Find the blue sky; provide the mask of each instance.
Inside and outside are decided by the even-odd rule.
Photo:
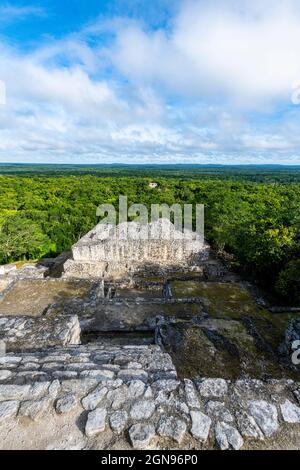
[[[96,163],[267,163],[300,164],[300,2],[296,0],[213,0],[209,2],[202,0],[86,0],[0,1],[0,97],[6,87],[6,102],[0,105],[0,162]]]

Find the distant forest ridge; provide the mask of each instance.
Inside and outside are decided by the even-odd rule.
[[[269,164],[253,165],[249,164],[245,165],[198,164],[103,164],[54,164],[0,163],[0,175],[24,175],[49,176],[53,175],[57,176],[62,175],[93,175],[101,177],[136,177],[136,176],[148,178],[169,177],[179,178],[206,179],[222,178],[226,179],[245,180],[258,182],[283,183],[300,182],[300,165],[285,165]]]

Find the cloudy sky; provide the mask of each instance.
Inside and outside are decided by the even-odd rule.
[[[0,162],[96,163],[267,163],[300,164],[300,0],[108,0],[84,0],[0,1],[0,148]],[[6,103],[2,102],[4,83],[6,88]]]

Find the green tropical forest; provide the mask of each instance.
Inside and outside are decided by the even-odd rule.
[[[178,166],[162,167],[94,166],[48,165],[0,165],[0,264],[24,260],[34,260],[59,254],[67,250],[97,223],[96,209],[99,204],[111,203],[118,207],[119,195],[127,196],[129,205],[134,203],[153,204],[196,203],[205,205],[205,237],[214,250],[234,255],[236,269],[244,275],[289,305],[300,305],[300,168],[259,168]],[[148,186],[152,180],[159,184],[154,190]]]

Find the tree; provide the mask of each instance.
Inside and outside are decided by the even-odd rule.
[[[279,274],[278,279],[276,283],[276,290],[285,300],[291,304],[300,305],[300,259],[289,262],[286,266]]]
[[[6,220],[6,221],[0,230],[0,261],[6,263],[13,260],[34,258],[33,259],[41,257],[52,251],[55,247],[48,237],[43,233],[38,225],[29,220],[17,216]]]

